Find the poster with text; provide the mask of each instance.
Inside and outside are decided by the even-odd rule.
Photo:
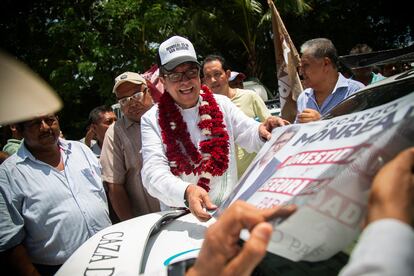
[[[326,260],[346,247],[356,239],[361,229],[361,224],[364,218],[372,179],[378,170],[398,153],[406,148],[414,145],[414,93],[392,102],[367,110],[322,121],[305,124],[297,124],[275,129],[272,134],[272,139],[265,144],[244,174],[233,192],[218,209],[218,215],[235,200],[244,200],[261,209],[283,204],[297,204],[298,211],[284,221],[274,220],[274,230],[268,251],[294,261],[317,261]],[[247,238],[247,231],[242,233],[242,238]]]

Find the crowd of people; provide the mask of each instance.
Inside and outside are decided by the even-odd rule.
[[[211,219],[210,211],[226,203],[228,208],[207,232],[205,241],[195,265],[187,271],[187,275],[249,275],[263,257],[273,229],[266,221],[271,217],[287,216],[297,209],[291,206],[260,210],[244,202],[237,202],[231,205],[226,200],[237,184],[259,150],[271,137],[272,129],[291,124],[282,118],[271,115],[264,102],[255,92],[243,89],[244,73],[233,72],[222,56],[209,54],[200,64],[192,43],[182,36],[173,36],[160,44],[158,51],[159,78],[165,90],[157,103],[153,101],[151,86],[143,76],[135,72],[124,72],[115,78],[113,92],[124,116],[117,118],[111,107],[99,106],[91,110],[87,133],[82,141],[65,140],[61,136],[58,116],[54,114],[43,114],[35,118],[9,126],[12,135],[3,149],[3,163],[0,167],[0,205],[1,219],[0,250],[2,255],[19,275],[53,275],[68,258],[91,236],[114,223],[150,213],[185,206],[202,222]],[[370,273],[385,275],[408,275],[414,271],[412,249],[405,246],[414,244],[413,221],[413,187],[414,149],[409,149],[402,153],[380,171],[374,180],[367,218],[367,226],[342,275],[363,275]],[[297,99],[297,124],[317,121],[339,103],[368,84],[383,78],[372,72],[372,68],[355,68],[348,79],[338,70],[338,54],[331,40],[324,38],[317,38],[305,42],[301,47],[301,62],[300,73],[306,88]],[[278,161],[272,156],[297,133],[294,127],[277,139],[264,161],[253,165],[267,168],[257,178],[254,186],[261,185],[272,173]],[[379,246],[390,246],[399,241],[404,249],[392,251],[392,259],[378,251]],[[251,231],[250,239],[241,247],[238,243],[240,232],[244,227]],[[372,50],[366,45],[357,45],[350,53],[362,53]],[[248,199],[256,189],[244,191],[241,199]],[[405,193],[397,190],[395,182],[404,188]],[[397,234],[384,236],[386,230]]]

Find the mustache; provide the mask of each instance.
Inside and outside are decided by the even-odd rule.
[[[39,134],[39,137],[42,138],[52,136],[56,136],[54,132],[51,130],[46,130],[48,131],[44,131]]]

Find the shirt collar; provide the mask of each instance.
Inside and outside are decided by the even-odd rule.
[[[347,79],[340,73],[338,73],[338,79],[332,92],[330,93],[333,94],[340,88],[345,87],[349,87]],[[304,91],[304,93],[309,97],[314,97],[314,90],[311,88],[309,88]]]
[[[23,138],[22,143],[22,144],[17,152],[17,162],[22,162],[28,158],[34,161],[37,160],[28,149],[25,144]],[[59,148],[63,151],[65,155],[67,155],[71,153],[71,146],[66,140],[59,138],[58,143]]]
[[[69,143],[69,142],[64,139],[59,138],[58,143],[59,148],[66,154],[64,155],[69,155],[71,152],[72,144]]]
[[[128,130],[128,128],[135,124],[139,124],[139,123],[132,120],[131,120],[125,116],[123,116],[125,126]]]
[[[336,92],[339,88],[346,87],[350,86],[348,85],[348,81],[340,72],[338,78],[338,79],[335,86],[333,91],[332,94]]]

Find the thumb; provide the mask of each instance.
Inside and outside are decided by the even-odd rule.
[[[255,226],[251,232],[250,237],[245,243],[242,248],[240,252],[228,265],[225,270],[224,275],[250,275],[254,269],[264,257],[266,253],[266,249],[271,237],[272,231],[272,225],[266,222],[262,222]]]

